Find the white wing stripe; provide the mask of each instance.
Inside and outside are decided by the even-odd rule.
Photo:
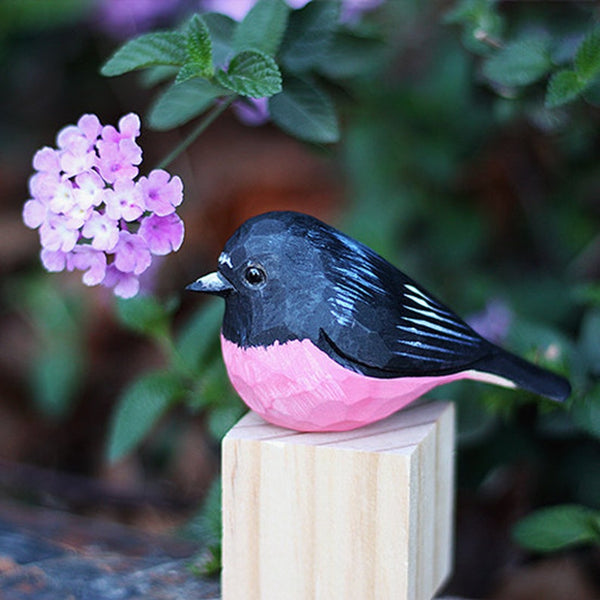
[[[427,317],[441,321],[462,329],[464,329],[459,322],[458,324],[454,319],[443,317],[431,311],[427,311],[416,308],[410,306],[406,306],[407,309],[415,312]]]
[[[424,307],[441,314],[450,316],[450,313],[442,308],[432,304],[423,298],[421,297],[414,296],[410,294],[405,294],[405,297],[410,299],[415,302]]]
[[[421,355],[415,354],[408,352],[400,352],[398,351],[394,353],[401,356],[404,356],[410,358],[414,358],[419,360],[423,360],[423,356]],[[439,358],[433,357],[428,356],[426,360],[441,363],[446,363],[447,359],[443,358]]]
[[[399,344],[404,344],[420,349],[443,353],[456,355],[457,353],[453,350],[449,348],[445,347],[441,347],[428,344],[422,342],[417,340],[412,341],[408,340],[398,340]]]
[[[463,333],[449,329],[435,323],[434,323],[420,319],[416,319],[408,317],[403,317],[403,319],[413,323],[419,325],[435,330],[455,338],[466,340],[476,340],[473,337]]]
[[[396,326],[397,329],[421,336],[428,337],[451,342],[455,343],[457,342],[456,338],[449,337],[414,327],[405,326],[401,325]],[[474,337],[469,340],[461,340],[461,343],[476,346],[478,342]]]

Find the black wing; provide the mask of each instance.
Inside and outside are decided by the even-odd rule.
[[[370,376],[383,377],[442,375],[462,371],[489,355],[493,346],[481,337],[449,309],[392,265],[367,247],[332,229],[333,239],[328,240],[327,269],[330,280],[327,299],[332,317],[326,327],[320,329],[317,345],[335,359],[346,366]]]

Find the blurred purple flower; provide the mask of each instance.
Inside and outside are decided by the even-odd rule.
[[[130,298],[138,294],[139,288],[139,280],[137,276],[133,274],[123,272],[117,269],[115,265],[113,264],[107,266],[105,277],[103,281],[104,285],[114,288],[115,295],[125,298]]]
[[[42,265],[50,272],[81,270],[85,285],[101,284],[113,288],[116,295],[130,298],[139,291],[138,277],[150,267],[153,255],[165,255],[180,248],[184,235],[184,225],[175,211],[184,198],[182,181],[163,170],[155,170],[135,181],[143,153],[136,140],[140,133],[140,118],[133,113],[121,118],[117,127],[103,126],[95,115],[82,115],[77,124],[65,127],[57,134],[57,148],[42,147],[33,158],[34,173],[29,182],[30,199],[26,201],[23,210],[24,224],[40,233]]]
[[[207,12],[218,12],[224,14],[237,21],[241,21],[256,2],[256,0],[202,0],[201,5],[203,10]]]
[[[356,23],[362,16],[365,13],[373,10],[383,3],[385,0],[342,0],[342,5],[340,17],[340,21],[347,23]]]
[[[269,121],[268,98],[251,99],[247,98],[245,99],[234,103],[233,108],[240,121],[247,125],[254,126],[259,126],[264,124]]]
[[[228,16],[237,21],[241,21],[258,0],[202,0],[201,4],[203,11],[219,12]],[[344,22],[354,22],[364,13],[374,9],[381,4],[384,0],[342,0],[341,5],[341,9],[340,20]],[[284,0],[292,9],[298,9],[303,7],[312,0]]]
[[[483,310],[472,315],[466,319],[467,323],[478,333],[485,338],[490,341],[497,344],[502,343],[507,337],[513,318],[512,312],[506,303],[498,299],[493,299],[488,302]]]
[[[97,26],[106,33],[116,38],[125,38],[146,31],[161,21],[177,15],[181,11],[189,4],[189,0],[96,0],[95,18]]]

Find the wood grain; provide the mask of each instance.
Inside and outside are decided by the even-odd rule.
[[[223,440],[223,560],[222,591],[224,600],[310,600],[314,599],[381,600],[425,600],[431,598],[450,574],[452,557],[454,452],[454,405],[436,402],[409,407],[380,422],[353,431],[330,433],[299,433],[268,424],[254,413],[247,413]]]

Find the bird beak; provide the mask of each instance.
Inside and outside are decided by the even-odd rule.
[[[234,289],[230,282],[218,272],[212,272],[196,280],[185,288],[187,290],[212,294],[221,296],[225,296]]]

